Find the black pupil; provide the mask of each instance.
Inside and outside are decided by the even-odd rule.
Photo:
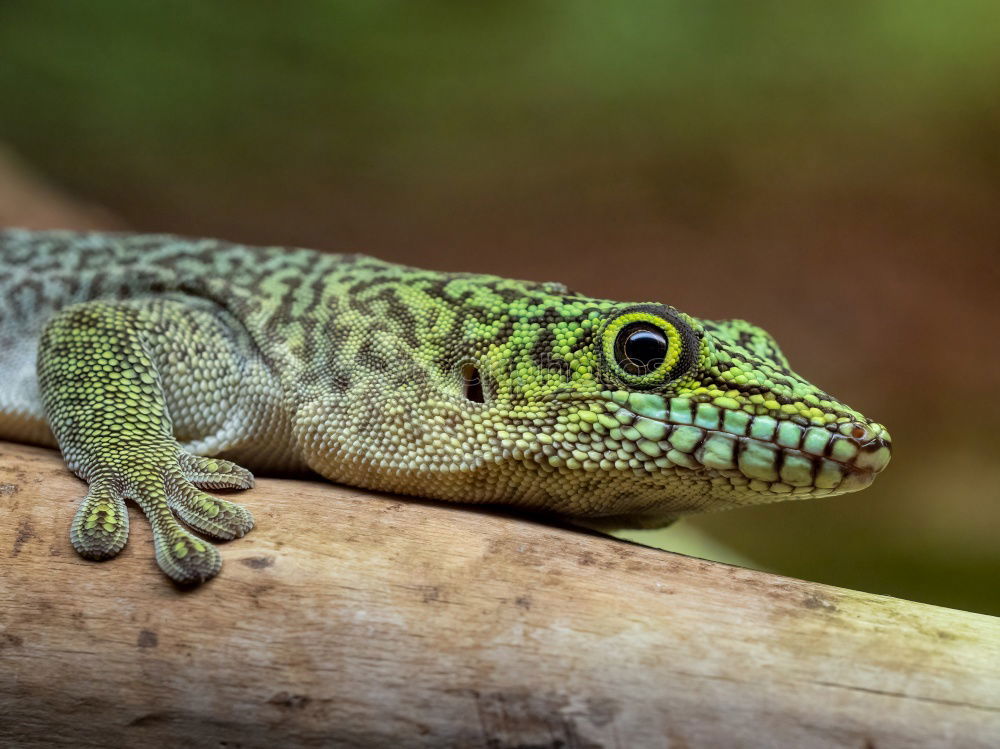
[[[656,370],[666,358],[668,343],[663,331],[655,327],[640,324],[628,326],[619,334],[616,347],[616,357],[619,364],[629,373],[639,375],[647,374]]]

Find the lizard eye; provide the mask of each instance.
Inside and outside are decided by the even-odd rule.
[[[625,326],[617,335],[614,346],[615,361],[629,374],[641,376],[655,371],[667,358],[669,347],[667,338],[663,330],[650,323],[638,322]]]
[[[640,390],[661,387],[689,370],[695,361],[699,350],[698,336],[685,317],[671,308],[660,305],[637,305],[619,313],[607,321],[600,333],[600,354],[603,364],[603,371],[609,382]]]

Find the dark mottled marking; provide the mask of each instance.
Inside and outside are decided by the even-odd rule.
[[[254,569],[262,569],[273,566],[275,562],[274,557],[266,556],[259,556],[255,557],[246,557],[238,560],[241,564]]]
[[[152,726],[172,722],[181,716],[168,712],[155,712],[138,716],[130,720],[127,725],[130,727],[137,727]]]
[[[23,520],[20,524],[15,538],[12,550],[12,556],[17,556],[25,543],[34,537],[34,532],[29,520]]]
[[[550,326],[546,326],[540,331],[530,352],[534,364],[540,369],[553,371],[568,379],[572,371],[569,363],[562,359],[554,356],[553,351],[556,340],[555,333]]]
[[[142,628],[138,634],[137,645],[140,649],[149,649],[158,647],[158,636],[156,632]]]
[[[291,693],[286,691],[282,691],[275,694],[267,700],[267,703],[283,709],[291,709],[296,710],[305,708],[313,699],[306,695]]]
[[[802,605],[808,609],[817,610],[822,610],[830,612],[835,612],[838,610],[836,605],[829,601],[815,594],[808,594],[802,601]]]

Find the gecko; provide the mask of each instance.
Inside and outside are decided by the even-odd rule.
[[[795,374],[772,335],[744,320],[701,320],[659,301],[621,302],[576,294],[560,283],[512,280],[490,275],[420,270],[358,254],[338,254],[169,235],[8,229],[0,232],[0,439],[58,447],[68,468],[89,486],[68,528],[74,549],[91,560],[109,559],[125,547],[129,526],[126,499],[136,503],[151,524],[156,562],[178,584],[197,584],[219,573],[222,558],[211,541],[243,537],[254,525],[250,511],[210,492],[252,488],[255,472],[317,475],[350,486],[441,500],[510,505],[609,527],[660,527],[686,514],[852,492],[867,487],[889,462],[892,443],[887,429]]]

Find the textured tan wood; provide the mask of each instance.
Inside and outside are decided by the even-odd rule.
[[[623,747],[662,746],[997,746],[1000,741],[1000,620],[725,566],[476,509],[399,499],[316,482],[265,479],[241,497],[259,521],[248,537],[223,546],[222,575],[194,591],[177,589],[155,568],[147,525],[134,511],[130,544],[118,559],[98,564],[78,558],[68,542],[67,527],[83,488],[51,450],[0,444],[0,745],[50,745],[287,746],[332,744],[348,746]]]

